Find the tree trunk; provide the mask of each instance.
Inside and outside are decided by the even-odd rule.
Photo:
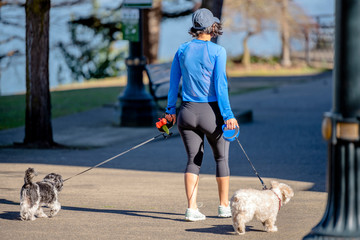
[[[49,24],[50,0],[27,0],[25,8],[26,14],[26,105],[25,128],[25,135],[24,144],[37,147],[49,147],[54,145],[51,121],[51,107],[49,85],[49,71],[48,67],[49,55]]]
[[[281,65],[285,67],[290,67],[292,64],[290,58],[290,35],[288,23],[288,0],[281,0],[281,10],[282,14],[281,23],[281,34],[282,48]]]
[[[249,33],[243,40],[243,52],[242,63],[245,68],[249,68],[251,64],[251,58],[250,51],[247,44],[248,40],[250,36]]]
[[[306,28],[304,32],[305,44],[305,58],[307,66],[311,66],[310,57],[310,44],[309,37],[310,33],[309,35],[309,30],[307,29]]]
[[[210,10],[213,14],[216,17],[220,20],[221,20],[222,14],[223,0],[203,0],[202,3],[202,8],[206,8]],[[218,38],[213,38],[212,41],[216,43],[217,43]]]
[[[161,10],[161,1],[157,0],[153,1],[153,8],[144,10],[143,38],[144,48],[144,55],[146,56],[147,60],[148,63],[151,64],[156,62],[158,57],[159,35],[160,31],[160,23],[162,15]]]
[[[221,19],[222,14],[223,0],[203,0],[202,3],[202,8],[206,8],[210,10],[213,14],[216,17],[220,19]]]

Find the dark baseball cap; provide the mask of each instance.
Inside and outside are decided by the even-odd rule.
[[[193,28],[198,30],[202,30],[213,25],[216,21],[216,23],[220,23],[220,21],[218,18],[214,17],[211,11],[205,8],[201,8],[194,12],[192,16]]]

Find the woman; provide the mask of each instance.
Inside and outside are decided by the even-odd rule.
[[[192,19],[193,25],[189,32],[194,38],[193,40],[185,43],[180,46],[173,60],[170,79],[170,87],[168,95],[168,103],[165,116],[167,120],[175,124],[176,120],[176,102],[178,93],[180,78],[183,78],[182,89],[183,102],[180,108],[178,119],[178,128],[186,149],[188,157],[187,166],[185,172],[185,189],[188,203],[188,207],[185,214],[185,219],[189,221],[205,220],[207,218],[198,210],[197,203],[197,195],[200,169],[203,157],[204,141],[205,135],[212,149],[216,164],[216,176],[220,201],[218,212],[218,217],[231,217],[228,195],[229,191],[229,178],[230,174],[228,162],[229,143],[222,138],[222,125],[225,123],[228,129],[233,129],[239,126],[230,108],[226,75],[226,53],[224,48],[210,41],[212,37],[215,37],[222,34],[220,21],[207,9],[202,8],[198,10],[193,14]]]

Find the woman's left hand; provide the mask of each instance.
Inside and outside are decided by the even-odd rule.
[[[234,118],[230,118],[232,119],[229,119],[225,121],[226,127],[226,128],[231,130],[239,127],[237,120]]]
[[[168,121],[173,123],[174,125],[176,122],[176,114],[167,114],[166,112],[165,117],[167,120]]]

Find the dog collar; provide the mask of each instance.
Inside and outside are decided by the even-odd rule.
[[[281,198],[272,190],[271,190],[275,195],[277,197],[279,201],[279,212],[281,208]]]

